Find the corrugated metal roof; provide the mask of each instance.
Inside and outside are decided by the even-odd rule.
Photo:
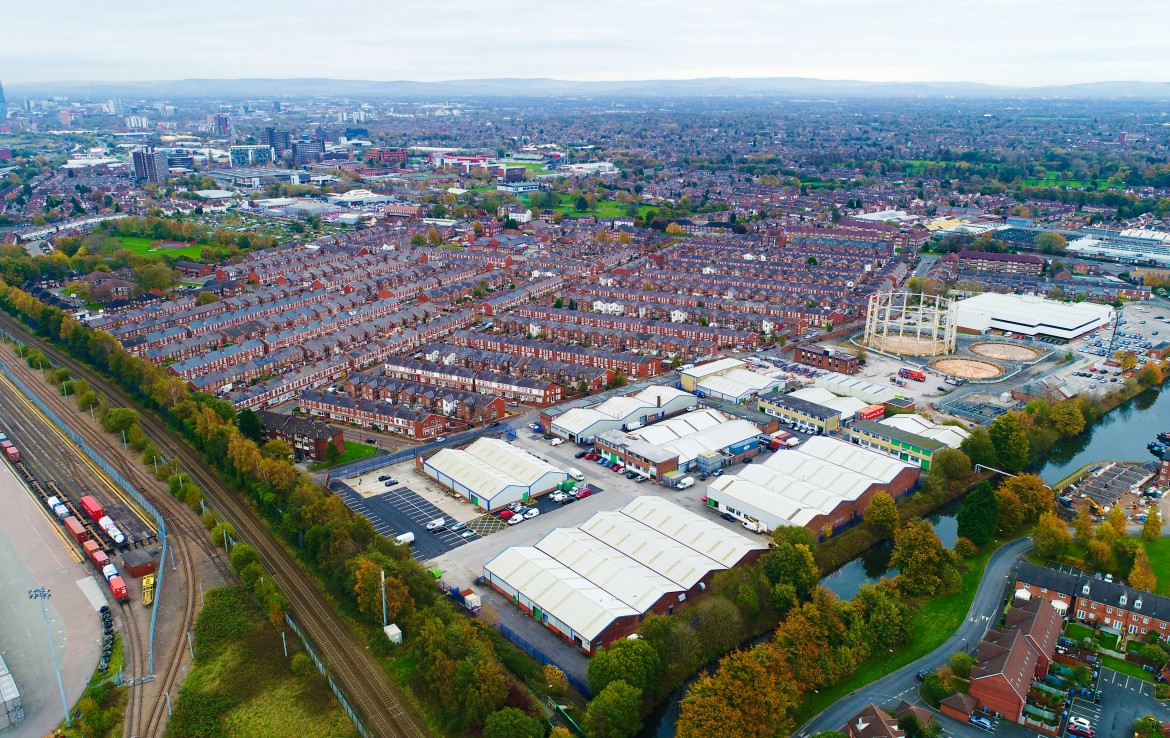
[[[680,542],[729,568],[735,566],[754,550],[764,550],[768,546],[757,543],[706,518],[660,497],[654,496],[639,496],[618,511]]]
[[[644,612],[665,596],[683,591],[679,585],[578,528],[556,528],[535,543],[537,548],[640,612]]]

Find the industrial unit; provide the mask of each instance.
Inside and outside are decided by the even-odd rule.
[[[464,449],[443,449],[422,463],[422,471],[445,487],[463,495],[473,504],[489,511],[495,510],[517,501],[526,501],[551,490],[568,478],[568,474],[535,456],[496,438],[480,438]]]
[[[730,514],[743,522],[747,528],[763,532],[790,525],[798,525],[820,533],[841,528],[860,518],[875,493],[883,490],[896,498],[911,490],[918,479],[918,467],[835,439],[812,437],[798,448],[775,454],[763,464],[745,467],[735,474],[722,476],[712,481],[708,488],[706,502],[711,509]]]
[[[589,655],[636,630],[646,613],[672,614],[679,605],[702,594],[717,571],[754,562],[767,548],[660,497],[649,496],[636,499],[618,511],[597,513],[579,527],[554,529],[532,547],[510,547],[484,565],[484,580],[567,641]]]
[[[1092,332],[1108,324],[1113,316],[1113,307],[1088,302],[1067,303],[1032,295],[1001,294],[988,292],[961,301],[956,304],[956,323],[960,332],[980,334],[995,330],[1029,337],[1040,336],[1071,340]]]
[[[596,405],[585,407],[574,407],[551,418],[549,430],[553,434],[570,441],[583,444],[592,442],[598,435],[611,430],[633,430],[639,427],[693,408],[695,403],[694,396],[673,387],[653,385],[630,395],[612,397]]]
[[[785,424],[824,434],[837,433],[841,428],[841,415],[839,411],[819,403],[806,400],[792,394],[770,393],[758,399],[759,411],[778,418]]]
[[[629,432],[609,431],[595,438],[595,447],[599,453],[613,461],[620,461],[630,468],[651,477],[661,479],[674,472],[698,468],[708,472],[706,465],[713,464],[712,468],[731,464],[755,455],[759,449],[759,429],[755,424],[745,420],[733,419],[715,410],[704,408]]]

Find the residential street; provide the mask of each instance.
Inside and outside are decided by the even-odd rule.
[[[1011,577],[1020,555],[1032,545],[1029,537],[1009,542],[993,554],[987,566],[966,618],[955,634],[933,652],[878,680],[840,700],[802,726],[794,735],[802,738],[824,730],[838,730],[860,709],[870,703],[891,706],[901,699],[916,701],[918,683],[915,677],[916,672],[922,669],[933,669],[948,659],[954,653],[977,644],[1002,605]],[[961,725],[947,720],[947,729]]]

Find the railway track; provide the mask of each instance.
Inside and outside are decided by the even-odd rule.
[[[328,665],[351,704],[364,717],[364,726],[369,734],[389,738],[416,738],[427,734],[418,727],[384,672],[350,630],[347,624],[328,604],[315,581],[271,534],[254,510],[223,485],[198,454],[151,413],[141,412],[140,422],[144,430],[162,454],[180,461],[182,467],[204,491],[204,496],[235,528],[239,536],[256,548],[265,566],[289,601],[304,630]],[[9,314],[0,314],[0,325],[12,336],[43,351],[55,364],[69,368],[75,376],[85,379],[91,387],[105,395],[112,406],[136,408],[136,403],[122,389],[52,345],[36,337]],[[169,495],[153,496],[150,501],[155,504],[177,504]]]
[[[140,733],[143,707],[145,701],[142,686],[148,678],[146,650],[137,620],[129,602],[122,602],[121,609],[123,620],[126,624],[126,637],[123,642],[123,674],[125,681],[129,686],[127,690],[128,700],[126,711],[126,728],[125,735],[129,738],[136,738],[146,734]]]

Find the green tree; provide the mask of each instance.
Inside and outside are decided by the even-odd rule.
[[[911,596],[926,596],[953,590],[958,580],[957,567],[952,553],[942,545],[941,541],[928,521],[918,519],[905,523],[895,537],[895,546],[891,556],[890,565],[898,569],[897,581],[901,589]]]
[[[237,418],[237,427],[242,435],[255,443],[259,445],[264,443],[264,436],[263,427],[257,414],[251,409],[246,408],[239,411]]]
[[[620,679],[611,683],[590,702],[586,710],[583,723],[587,738],[632,738],[642,729],[642,723],[640,713],[642,692]]]
[[[971,430],[969,435],[961,444],[960,448],[969,458],[972,463],[995,468],[1000,464],[993,442],[986,428],[979,427]]]
[[[998,511],[998,530],[1003,533],[1012,533],[1023,524],[1025,518],[1023,506],[1018,496],[1002,484],[995,492]]]
[[[978,546],[986,545],[994,537],[998,523],[998,503],[994,489],[987,481],[983,481],[965,497],[956,515],[957,535],[968,539]]]
[[[945,448],[933,454],[931,461],[931,470],[940,473],[948,480],[953,481],[965,479],[972,474],[972,463],[967,454],[958,449]]]
[[[972,668],[975,662],[975,658],[965,652],[961,651],[952,655],[949,662],[955,675],[964,679],[969,679]]]
[[[1068,530],[1068,524],[1053,513],[1044,513],[1040,517],[1032,533],[1033,544],[1038,554],[1044,558],[1052,558],[1063,553],[1072,542],[1072,537]]]
[[[820,572],[810,549],[807,545],[784,542],[776,545],[763,557],[763,571],[770,584],[774,585],[782,583],[791,585],[800,600],[806,600],[819,583]]]
[[[1056,233],[1043,233],[1036,236],[1033,243],[1035,248],[1042,253],[1057,255],[1064,255],[1067,244],[1067,240],[1063,235]]]
[[[1029,462],[1030,447],[1027,434],[1017,413],[1009,412],[996,419],[989,428],[988,432],[1000,464],[1006,471],[1014,472],[1024,468]]]
[[[1073,522],[1073,526],[1076,540],[1081,546],[1087,546],[1088,542],[1093,538],[1093,520],[1088,504],[1083,504],[1079,506],[1077,515]]]
[[[887,534],[892,533],[898,526],[900,518],[896,505],[891,495],[884,491],[879,491],[873,497],[863,514],[864,522],[877,530]]]
[[[482,738],[544,738],[544,728],[539,722],[526,714],[522,710],[512,707],[505,707],[489,715],[483,726]]]
[[[599,693],[611,683],[620,679],[645,694],[656,686],[661,674],[661,661],[657,652],[653,646],[642,639],[623,639],[615,642],[609,647],[596,653],[588,663],[588,677],[590,686],[595,695]]]

